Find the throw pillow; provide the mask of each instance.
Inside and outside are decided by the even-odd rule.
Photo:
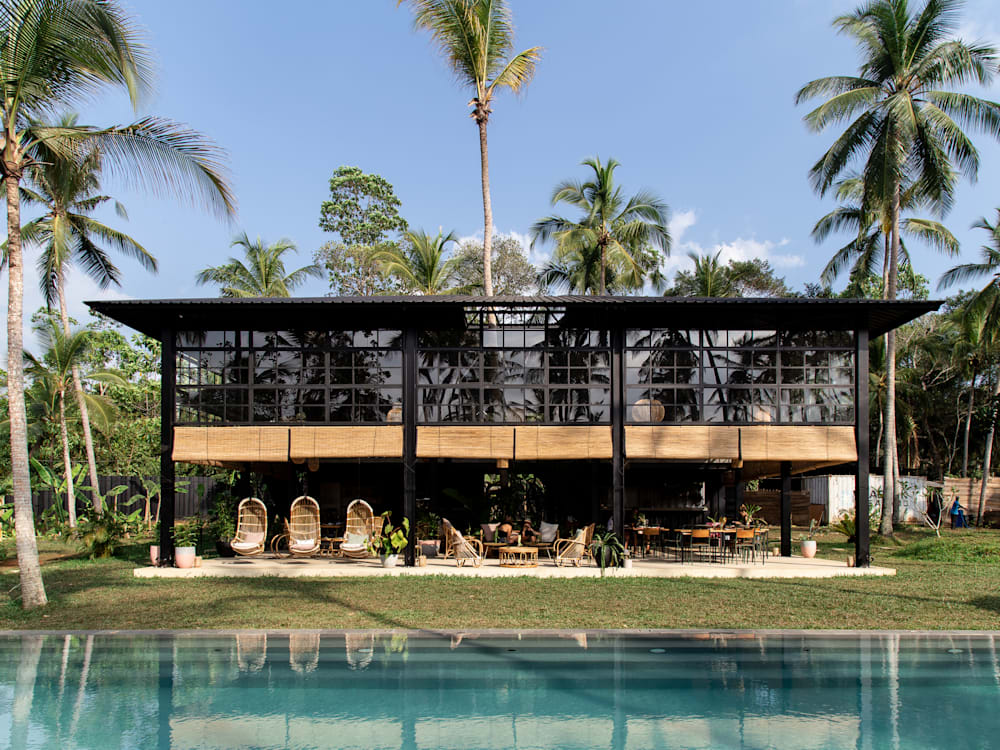
[[[494,523],[490,524],[480,524],[483,532],[483,542],[494,542],[496,531],[500,523]]]
[[[539,532],[539,540],[544,543],[551,543],[557,538],[558,530],[558,524],[550,524],[543,521],[540,523]]]

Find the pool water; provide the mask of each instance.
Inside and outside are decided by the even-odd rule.
[[[573,633],[541,635],[313,633],[277,632],[228,634],[93,634],[0,635],[0,748],[341,748],[345,749],[596,748],[792,748],[921,749],[1000,748],[1000,635],[757,635],[753,634],[629,635]]]

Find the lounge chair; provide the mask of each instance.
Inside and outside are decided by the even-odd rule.
[[[294,500],[291,507],[288,524],[288,550],[293,556],[300,557],[315,555],[320,550],[321,542],[320,509],[317,501],[308,496],[302,496]]]
[[[556,566],[561,567],[572,565],[579,567],[586,556],[588,551],[588,546],[586,542],[587,534],[587,528],[580,528],[573,539],[564,538],[556,540],[553,547],[554,555],[553,561]]]
[[[442,519],[442,523],[450,549],[458,567],[462,567],[467,562],[471,562],[475,568],[481,566],[483,559],[483,546],[480,540],[473,538],[466,539],[447,519]]]
[[[343,540],[340,546],[340,556],[355,559],[363,559],[372,555],[372,544],[376,536],[380,534],[383,521],[382,516],[376,517],[371,507],[365,500],[355,499],[348,506]]]
[[[239,555],[248,556],[257,555],[264,551],[267,532],[267,509],[263,502],[256,498],[245,498],[239,504],[237,514],[237,525],[236,532],[230,543],[231,548]]]

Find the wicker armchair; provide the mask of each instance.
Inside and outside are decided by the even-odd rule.
[[[320,550],[321,542],[320,510],[317,501],[307,496],[301,496],[292,502],[288,523],[288,550],[294,556],[299,557],[315,555]]]
[[[458,567],[462,567],[467,562],[471,562],[474,567],[480,567],[483,560],[483,545],[479,539],[471,538],[467,539],[446,519],[442,519],[442,524],[453,556]]]
[[[586,542],[587,534],[587,528],[582,528],[577,533],[575,537],[571,539],[564,538],[556,540],[553,547],[554,555],[553,561],[556,566],[561,567],[572,565],[579,567],[586,556],[588,551],[588,546]]]
[[[347,517],[344,533],[344,540],[339,547],[341,556],[353,559],[363,559],[371,556],[371,545],[375,537],[381,533],[381,528],[384,521],[381,516],[376,517],[372,508],[368,503],[360,499],[356,499],[347,506]]]
[[[257,555],[264,551],[267,532],[267,509],[263,502],[256,498],[245,498],[239,504],[237,514],[237,526],[235,534],[230,543],[231,548],[239,555],[250,556]]]

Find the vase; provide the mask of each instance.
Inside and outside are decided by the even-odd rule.
[[[380,556],[382,566],[386,568],[393,567],[397,566],[398,558],[398,554],[393,554],[391,555],[384,555]]]
[[[196,551],[196,547],[192,546],[186,547],[177,547],[175,550],[175,565],[179,568],[191,568],[195,566]]]
[[[159,545],[151,545],[149,550],[151,563],[153,566],[157,566],[159,563]]]
[[[817,550],[817,544],[815,540],[803,540],[801,543],[801,555],[806,558],[814,558]]]

